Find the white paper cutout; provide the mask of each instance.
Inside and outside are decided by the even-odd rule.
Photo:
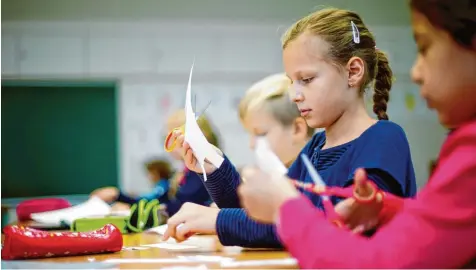
[[[258,165],[261,170],[271,175],[280,176],[287,174],[287,169],[281,161],[271,149],[265,137],[260,137],[256,139],[255,155]]]
[[[206,173],[204,167],[205,159],[212,163],[216,168],[220,167],[224,160],[224,158],[218,154],[210,143],[209,143],[199,127],[196,120],[196,116],[193,110],[191,100],[191,81],[193,70],[194,64],[192,64],[187,88],[185,104],[186,121],[185,126],[185,141],[188,142],[202,170],[205,182],[207,179]]]
[[[81,218],[97,216],[103,216],[111,214],[111,206],[110,206],[99,198],[94,196],[87,201],[81,204],[76,205],[71,207],[58,210],[51,211],[31,214],[31,218],[35,221],[42,223],[54,224],[58,225],[64,222],[70,225],[72,224],[74,220]]]

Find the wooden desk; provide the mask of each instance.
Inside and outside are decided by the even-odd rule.
[[[217,236],[194,236],[183,244],[197,246],[197,248],[180,250],[172,250],[157,248],[150,248],[143,250],[123,250],[120,252],[109,254],[78,256],[62,257],[42,259],[36,260],[43,262],[51,262],[74,263],[96,261],[94,262],[104,261],[110,259],[168,259],[177,258],[177,256],[192,256],[197,255],[230,257],[236,260],[264,260],[290,258],[289,254],[285,251],[267,250],[251,250],[238,247],[223,247],[219,242]],[[119,269],[148,269],[152,268],[159,269],[164,267],[179,266],[193,266],[206,265],[209,269],[216,268],[226,269],[247,268],[253,269],[260,268],[270,268],[275,269],[279,268],[296,269],[298,265],[274,265],[260,266],[238,267],[234,266],[228,267],[223,267],[220,263],[214,262],[213,263],[199,262],[170,263],[157,261],[144,263],[144,262],[135,261],[126,263],[118,263]],[[153,244],[162,242],[159,235],[152,233],[141,233],[139,234],[131,234],[123,235],[124,242],[123,247],[138,247],[142,245]]]

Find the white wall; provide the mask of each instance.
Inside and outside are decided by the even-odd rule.
[[[225,1],[228,5],[212,0],[193,2],[194,10],[187,1],[138,1],[134,7],[123,1],[78,1],[47,0],[43,1],[10,0],[2,6],[8,21],[2,23],[2,77],[25,78],[58,78],[75,79],[111,78],[119,80],[119,126],[121,183],[127,190],[139,192],[147,189],[148,184],[142,171],[141,162],[150,155],[162,154],[163,121],[171,111],[182,106],[189,69],[194,57],[196,62],[192,89],[198,96],[198,109],[211,99],[212,105],[207,112],[220,130],[226,152],[237,165],[244,164],[249,160],[250,153],[247,149],[247,137],[237,120],[236,101],[250,84],[264,76],[282,70],[279,37],[288,23],[317,6],[316,1],[286,1],[256,0],[238,5],[236,1]],[[411,146],[418,180],[421,184],[427,179],[427,161],[436,157],[445,132],[419,98],[417,109],[410,113],[405,107],[405,93],[413,93],[418,96],[417,89],[409,80],[408,72],[413,60],[415,50],[408,21],[408,15],[404,5],[392,3],[393,7],[385,7],[380,0],[364,0],[360,1],[333,1],[333,5],[360,10],[377,38],[377,47],[390,53],[390,59],[397,78],[389,107],[390,118],[405,127]],[[365,2],[365,7],[371,6],[377,10],[371,11],[361,5]],[[98,2],[110,8],[98,8]],[[211,4],[209,8],[204,7],[203,3]],[[160,7],[169,8],[167,13]],[[155,9],[159,15],[150,11]]]

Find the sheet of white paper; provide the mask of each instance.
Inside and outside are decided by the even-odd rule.
[[[175,266],[160,268],[162,270],[206,270],[208,269],[207,266],[202,264],[203,265],[195,266]]]
[[[228,267],[232,268],[241,267],[247,267],[268,266],[290,266],[297,265],[297,260],[293,258],[286,258],[282,259],[275,259],[253,260],[231,261],[223,261],[220,263],[221,267]]]
[[[191,97],[191,82],[193,71],[194,64],[192,64],[188,83],[187,87],[185,105],[186,120],[185,127],[185,141],[188,142],[194,154],[197,159],[199,164],[202,169],[205,182],[207,179],[204,167],[205,158],[216,167],[220,167],[224,160],[224,158],[217,153],[213,147],[207,140],[197,123],[196,118],[195,112],[193,112]]]
[[[167,230],[168,226],[169,225],[166,224],[162,225],[148,229],[147,231],[146,229],[146,232],[150,232],[159,234],[160,235],[164,235],[166,230]]]
[[[183,259],[175,258],[129,258],[131,259],[125,258],[119,258],[115,259],[109,259],[102,261],[108,263],[121,264],[125,264],[130,263],[128,264],[133,264],[160,263],[168,263],[173,264],[180,263],[184,263],[188,262]]]
[[[42,223],[55,224],[61,224],[62,220],[68,224],[72,224],[73,221],[77,219],[82,218],[94,216],[103,216],[107,215],[111,213],[111,207],[106,203],[97,197],[94,196],[87,201],[81,204],[76,205],[71,207],[58,210],[51,211],[31,214],[31,218],[35,221]]]
[[[260,169],[265,172],[269,174],[279,175],[279,176],[287,174],[287,169],[284,165],[276,155],[271,149],[265,137],[260,137],[256,139],[256,145],[255,150],[256,160]]]
[[[196,246],[180,244],[178,244],[162,242],[161,243],[152,244],[144,245],[141,246],[145,247],[160,248],[164,249],[175,250],[194,249],[199,248]]]
[[[216,262],[233,261],[234,259],[234,258],[219,256],[198,255],[197,255],[192,255],[194,256],[177,256],[178,258],[183,259],[188,261],[203,262]]]

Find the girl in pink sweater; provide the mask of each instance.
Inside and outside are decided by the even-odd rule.
[[[287,181],[275,179],[254,168],[244,168],[243,177],[247,180],[239,189],[242,203],[252,217],[263,222],[276,223],[279,237],[290,253],[295,257],[302,268],[445,268],[476,267],[476,2],[472,0],[410,0],[414,34],[418,49],[418,55],[412,70],[412,78],[421,88],[421,94],[430,108],[436,110],[441,123],[452,130],[441,149],[437,166],[428,183],[415,199],[404,199],[388,196],[379,203],[361,204],[352,199],[344,200],[335,207],[348,227],[358,232],[378,226],[377,232],[370,238],[337,227],[327,220],[325,214],[317,209]],[[320,35],[313,26],[316,22],[312,14],[298,21],[289,31],[296,37],[303,35]],[[367,181],[365,171],[357,170],[354,177],[354,185],[359,193]],[[284,58],[285,66],[290,59]]]

